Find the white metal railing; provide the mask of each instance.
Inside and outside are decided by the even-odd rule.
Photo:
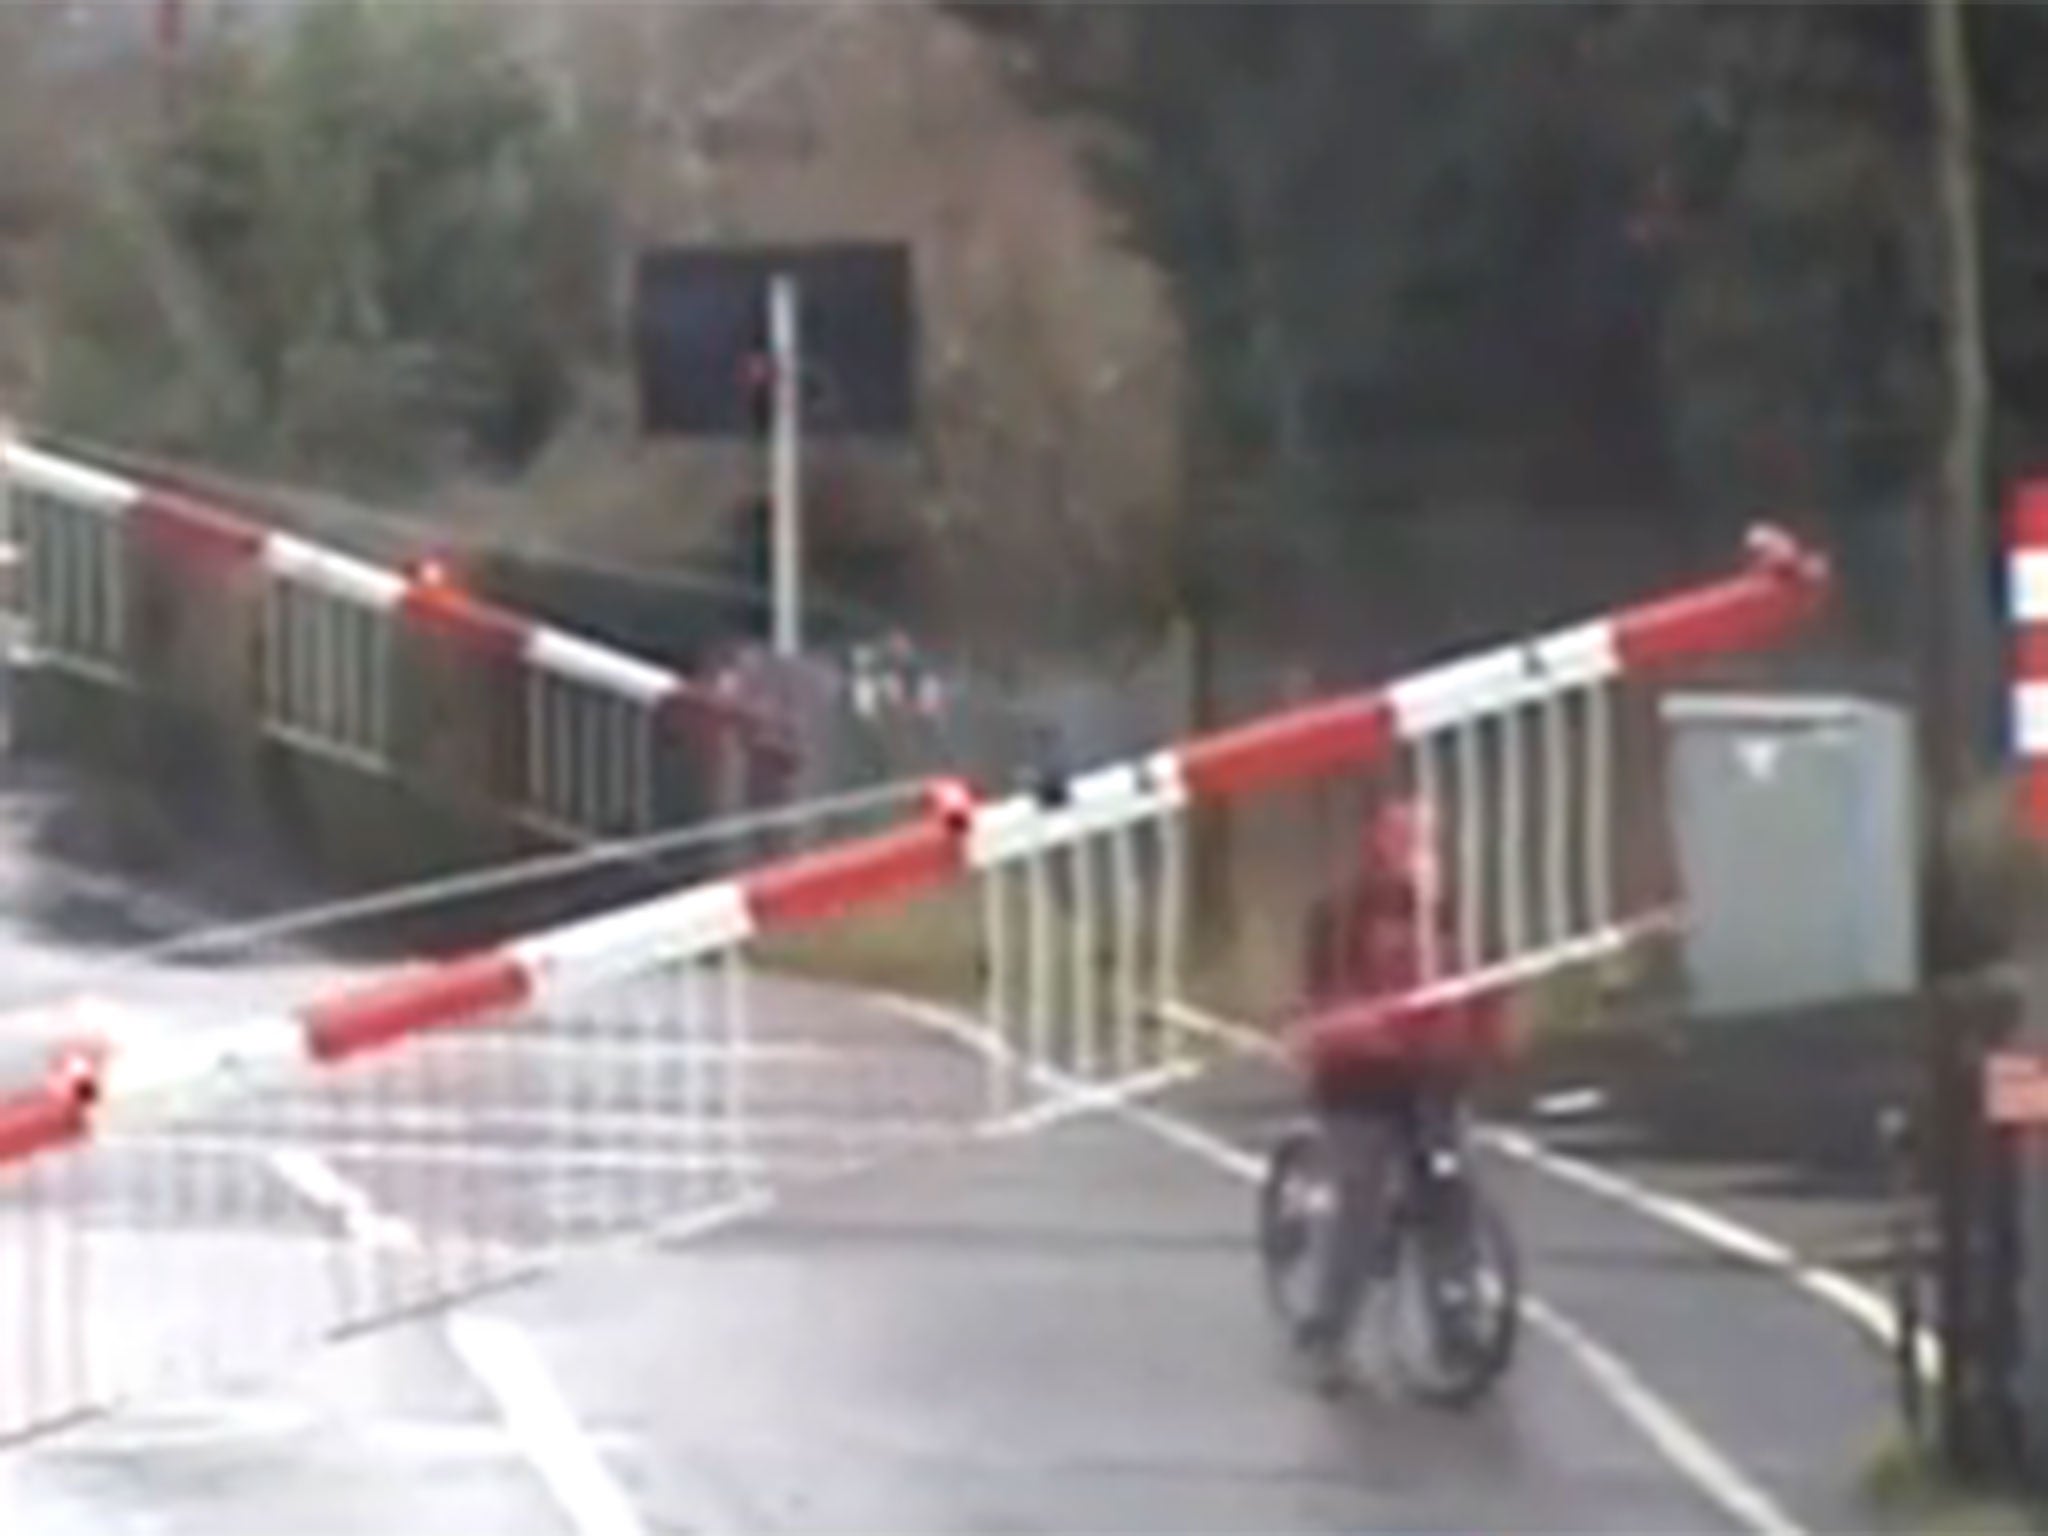
[[[277,737],[375,770],[390,764],[395,622],[389,609],[364,605],[281,572],[265,591],[263,723]]]
[[[102,499],[87,498],[64,499],[45,489],[10,483],[8,517],[13,529],[12,541],[21,552],[19,606],[27,639],[38,657],[54,664],[98,675],[125,675],[128,643],[127,587],[122,549],[122,522]]]
[[[16,441],[0,440],[1,538],[20,552],[14,586],[21,658],[111,682],[133,681],[139,645],[163,648],[164,633],[229,622],[254,602],[251,721],[280,741],[376,772],[409,775],[452,738],[482,740],[495,753],[498,721],[516,715],[518,743],[504,809],[553,834],[576,839],[616,837],[739,806],[763,776],[746,770],[789,747],[768,737],[765,720],[733,700],[719,699],[668,670],[487,606],[449,586],[440,574],[410,577],[292,535],[263,530],[191,501],[144,487]],[[261,567],[249,589],[172,587],[179,610],[138,635],[130,608],[179,541],[136,538],[152,520]],[[433,614],[438,654],[454,668],[450,678],[429,681],[401,642]],[[509,651],[516,664],[511,681],[488,665]],[[694,774],[668,771],[676,759],[698,757]],[[466,644],[485,665],[463,670]],[[484,788],[468,774],[459,787],[472,794]],[[676,708],[695,693],[700,709]]]

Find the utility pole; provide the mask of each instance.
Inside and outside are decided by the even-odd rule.
[[[1927,1034],[1928,1172],[1938,1227],[1937,1300],[1944,1360],[1939,1389],[1939,1442],[1947,1464],[1963,1471],[1985,1471],[1995,1431],[1988,1322],[1994,1312],[1981,1255],[1993,1214],[1977,1088],[1976,1032],[1950,971],[1949,940],[1958,930],[1962,902],[1950,829],[1952,816],[1979,773],[1985,745],[1992,659],[1985,518],[1988,391],[1984,344],[1980,218],[1966,0],[1923,0],[1927,78],[1933,125],[1932,176],[1942,268],[1943,366],[1947,414],[1936,493],[1923,501],[1920,544],[1925,579],[1918,625],[1916,684],[1925,792],[1926,910],[1925,987],[1932,1014]]]
[[[770,455],[770,546],[773,647],[780,656],[797,656],[803,647],[802,600],[802,470],[803,352],[798,281],[792,274],[778,273],[771,278],[768,291],[772,408]]]
[[[1952,638],[1951,680],[1963,693],[1964,722],[1979,728],[1954,740],[1955,768],[1966,776],[1978,768],[1986,741],[1983,712],[1993,676],[1994,630],[1986,601],[1990,549],[1987,532],[1989,389],[1983,296],[1982,230],[1967,0],[1927,0],[1929,70],[1934,110],[1934,179],[1943,252],[1944,372],[1950,408],[1941,456],[1942,544],[1951,556],[1943,575]]]

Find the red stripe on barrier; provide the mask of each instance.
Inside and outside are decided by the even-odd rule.
[[[32,1157],[85,1137],[90,1100],[64,1083],[52,1083],[0,1098],[0,1166]]]
[[[768,929],[814,921],[860,903],[906,894],[951,880],[965,869],[963,829],[949,817],[936,816],[917,824],[769,866],[742,879],[742,887],[757,928]]]
[[[1624,671],[1659,669],[1684,661],[1759,647],[1783,637],[1814,616],[1825,603],[1831,584],[1826,562],[1779,533],[1766,530],[1752,537],[1753,569],[1741,575],[1622,611],[1612,622]]]
[[[494,1011],[515,1006],[530,996],[531,978],[516,958],[506,952],[488,952],[435,965],[426,971],[357,989],[306,1008],[300,1015],[312,1057],[329,1062],[388,1044],[410,1035],[474,1022]]]
[[[1176,753],[1190,796],[1200,799],[1244,793],[1345,766],[1364,765],[1386,752],[1395,740],[1396,724],[1391,701],[1376,693],[1309,707],[1195,739]]]
[[[2014,654],[2015,680],[2027,682],[2048,681],[2048,623],[2023,625],[2016,633]]]
[[[137,531],[159,549],[230,563],[252,562],[259,557],[268,536],[262,528],[176,493],[145,489],[133,508]]]
[[[518,659],[524,655],[532,629],[524,620],[483,603],[441,582],[415,582],[408,588],[399,608],[404,617],[428,632],[452,638],[493,658]]]
[[[2007,517],[2008,546],[2015,550],[2048,547],[2048,475],[2021,481],[2014,493]]]
[[[2048,840],[2048,758],[2030,758],[2022,761],[2019,772],[2019,813],[2023,827],[2033,838]]]

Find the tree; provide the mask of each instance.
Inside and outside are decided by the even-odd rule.
[[[45,410],[57,425],[134,444],[375,493],[417,487],[432,468],[464,463],[506,472],[529,462],[567,412],[578,364],[604,342],[610,254],[606,207],[583,146],[497,28],[461,7],[387,7],[354,0],[318,0],[297,15],[281,47],[220,33],[199,41],[175,115],[130,161],[102,163],[98,203],[64,250],[51,329],[54,376]]]
[[[1481,562],[1458,568],[1508,535],[1549,564],[1533,587],[1578,600],[1590,551],[1620,551],[1597,588],[1660,578],[1663,562],[1724,546],[1735,520],[1810,513],[1825,520],[1871,643],[1896,650],[1905,579],[1904,509],[1931,489],[1941,386],[1925,34],[1918,8],[1871,4],[1752,6],[1622,0],[1533,7],[1222,5],[1180,11],[1045,4],[968,9],[1027,49],[1046,104],[1095,126],[1102,194],[1125,213],[1131,240],[1169,272],[1195,370],[1188,441],[1206,456],[1187,587],[1233,586],[1225,607],[1312,611],[1318,587],[1410,636],[1444,638],[1439,614],[1469,607],[1498,628],[1530,620]]]
[[[963,9],[1025,49],[1041,99],[1089,124],[1100,194],[1122,213],[1127,239],[1167,274],[1185,334],[1191,374],[1182,439],[1190,446],[1178,589],[1196,628],[1277,626],[1297,632],[1318,616],[1355,652],[1364,625],[1388,640],[1425,633],[1446,605],[1418,576],[1450,516],[1493,503],[1528,506],[1538,515],[1653,498],[1665,480],[1649,266],[1629,239],[1628,139],[1590,110],[1605,60],[1584,58],[1582,44],[1611,8],[1221,5],[1174,11],[1053,4]]]
[[[83,116],[104,104],[83,88],[78,71],[58,67],[67,16],[58,6],[0,6],[0,416],[19,405],[33,385],[35,370],[32,328],[26,318],[33,301],[33,277],[48,240],[63,222],[75,184],[76,155],[71,150],[79,135],[69,131],[73,112]]]

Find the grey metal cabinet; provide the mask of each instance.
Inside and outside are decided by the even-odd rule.
[[[1668,738],[1670,807],[1685,909],[1683,955],[1692,1017],[1724,1016],[1908,991],[1917,981],[1917,900],[1912,739],[1903,710],[1845,697],[1677,694],[1663,700],[1663,719]]]

